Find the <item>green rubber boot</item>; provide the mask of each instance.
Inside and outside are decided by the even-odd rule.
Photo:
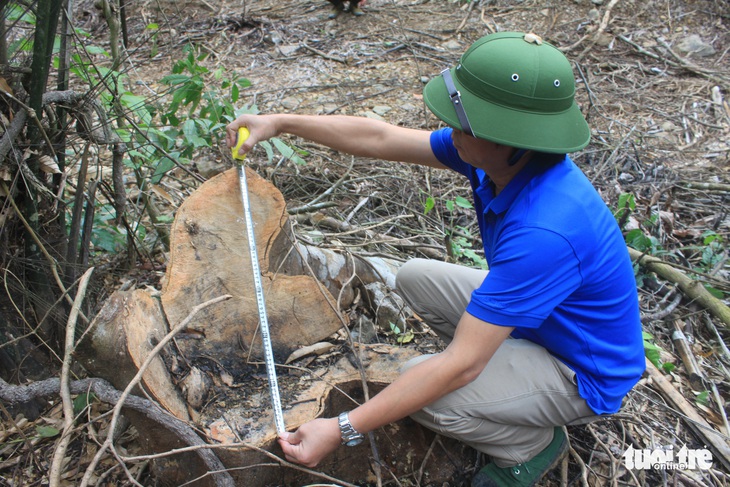
[[[500,468],[495,463],[490,463],[481,469],[472,480],[471,487],[534,487],[540,479],[557,465],[567,452],[568,444],[566,436],[562,427],[555,427],[553,441],[543,450],[527,462],[506,468]]]

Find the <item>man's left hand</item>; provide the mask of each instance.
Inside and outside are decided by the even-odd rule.
[[[341,443],[341,436],[336,417],[326,419],[317,419],[304,424],[295,432],[291,433],[287,432],[281,433],[278,440],[287,460],[309,467],[315,467],[324,458],[338,447]]]

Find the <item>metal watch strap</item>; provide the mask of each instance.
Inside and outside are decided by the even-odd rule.
[[[356,431],[350,422],[349,417],[349,412],[343,412],[338,417],[338,424],[340,429],[342,444],[348,446],[355,446],[359,444],[363,441],[364,437],[362,434]]]

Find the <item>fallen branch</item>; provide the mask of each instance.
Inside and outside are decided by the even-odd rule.
[[[327,217],[320,214],[301,216],[298,220],[308,222],[314,225],[331,229],[340,233],[329,237],[341,237],[345,235],[353,235],[362,236],[368,240],[352,246],[363,247],[377,243],[381,243],[400,248],[414,249],[424,254],[426,257],[438,260],[445,260],[445,255],[441,251],[442,247],[418,243],[414,243],[404,238],[398,238],[383,234],[373,232],[371,229],[398,219],[407,218],[412,218],[414,215],[400,215],[384,222],[377,223],[368,227],[358,227],[331,217]],[[344,247],[349,247],[345,244],[340,244]]]
[[[728,445],[728,438],[714,429],[678,391],[674,387],[654,365],[647,358],[646,362],[647,372],[662,394],[685,417],[688,426],[710,446],[719,457],[718,460],[723,464],[726,469],[730,468],[730,448]]]
[[[661,61],[673,67],[682,68],[706,78],[716,83],[725,85],[730,84],[730,81],[719,76],[713,72],[702,68],[692,63],[683,64],[680,62],[676,62],[665,58],[647,50],[638,44],[634,42],[625,36],[619,34],[618,38],[623,41],[632,46],[641,54],[656,60]],[[675,55],[673,51],[669,50],[671,54]]]
[[[302,46],[313,53],[322,57],[326,59],[344,64],[348,63],[347,59],[329,55],[323,52],[312,47],[305,43],[303,43]]]
[[[648,270],[655,273],[665,279],[677,284],[679,288],[687,296],[708,310],[714,316],[721,320],[726,330],[730,328],[730,309],[720,300],[716,298],[703,286],[701,282],[692,279],[680,271],[670,265],[655,257],[647,255],[629,247],[631,259]]]
[[[252,444],[245,442],[239,441],[234,443],[208,444],[180,448],[157,454],[123,457],[124,461],[143,461],[167,457],[188,452],[198,452],[203,449],[211,450],[220,449],[236,449],[243,448],[255,451],[273,460],[280,466],[297,470],[316,477],[322,478],[329,481],[336,482],[336,487],[356,487],[355,485],[333,477],[322,472],[316,471],[288,461],[264,449]],[[180,486],[181,487],[195,483],[205,477],[219,473],[215,471],[210,471],[202,476],[185,483]],[[274,466],[277,464],[264,464]],[[246,466],[242,468],[248,468],[251,466]]]
[[[611,12],[613,8],[618,2],[620,0],[611,0],[607,7],[605,11],[602,19],[597,30],[593,33],[591,42],[584,49],[576,58],[574,62],[578,63],[598,41],[600,37],[606,29],[608,25]]]
[[[697,391],[701,391],[705,389],[705,377],[696,360],[686,337],[683,332],[684,324],[681,320],[675,320],[673,324],[674,330],[671,335],[674,346],[686,370],[689,382],[693,390]]]
[[[730,84],[730,79],[723,76],[714,71],[709,70],[699,66],[685,58],[682,57],[676,53],[674,51],[668,43],[663,37],[659,37],[657,40],[672,57],[677,61],[678,65],[687,70],[711,80],[716,83],[726,85]]]
[[[461,31],[465,26],[472,12],[474,5],[477,2],[469,2],[467,7],[466,5],[467,11],[467,13],[460,24],[457,28],[455,32],[455,34],[459,34]]]
[[[124,407],[141,413],[151,420],[159,424],[187,445],[201,447],[208,446],[194,431],[187,423],[169,414],[154,402],[134,395],[129,395],[125,398]],[[18,405],[25,404],[35,399],[50,397],[58,395],[60,388],[60,378],[52,378],[21,386],[11,385],[0,378],[0,402],[11,405]],[[69,389],[72,394],[82,394],[91,391],[102,402],[108,404],[118,404],[123,394],[105,380],[96,378],[90,378],[74,381],[69,384]],[[209,471],[218,471],[226,469],[218,458],[210,449],[202,448],[196,451]],[[219,480],[218,485],[234,485]]]
[[[689,189],[711,191],[715,191],[725,193],[730,193],[730,184],[717,183],[697,182],[683,182],[678,184],[680,186],[684,188]]]

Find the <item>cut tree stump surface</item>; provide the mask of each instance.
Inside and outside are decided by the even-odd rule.
[[[188,315],[193,306],[220,295],[229,294],[234,297],[224,303],[205,309],[193,319],[190,330],[178,343],[185,355],[189,357],[204,354],[213,357],[232,373],[240,373],[250,350],[257,359],[262,358],[257,303],[238,180],[237,169],[231,169],[207,181],[185,201],[178,211],[171,232],[171,254],[162,294],[163,306],[170,324],[178,323]],[[279,266],[293,250],[293,240],[282,195],[274,186],[247,168],[248,190],[273,348],[277,360],[283,362],[289,354],[300,346],[312,344],[331,335],[343,325],[333,308],[334,300],[314,278],[305,275],[291,276],[285,266]]]

